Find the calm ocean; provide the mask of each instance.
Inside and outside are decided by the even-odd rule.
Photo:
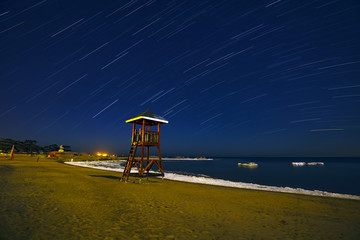
[[[213,178],[228,180],[236,182],[256,183],[257,184],[284,187],[301,188],[309,190],[319,190],[337,193],[360,195],[360,158],[245,158],[214,158],[214,160],[199,160],[195,161],[189,160],[164,160],[163,164],[165,172],[171,172],[189,175],[204,175]],[[296,167],[292,166],[291,162],[324,162],[324,166],[310,166]],[[237,162],[255,162],[259,164],[257,168],[238,167]]]

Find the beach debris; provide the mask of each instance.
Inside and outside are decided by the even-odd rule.
[[[250,163],[238,163],[238,166],[243,167],[254,168],[258,167],[258,164],[253,162],[248,162]]]
[[[306,165],[306,163],[304,162],[292,162],[292,165],[296,167],[301,167]]]

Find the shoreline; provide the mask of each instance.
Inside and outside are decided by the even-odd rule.
[[[162,160],[176,161],[177,160],[184,161],[188,160],[195,161],[206,161],[215,160],[212,158],[192,158],[188,157],[180,158],[163,157],[162,156]]]
[[[335,198],[356,200],[360,200],[360,196],[355,195],[347,194],[334,193],[325,191],[317,190],[308,190],[300,188],[282,187],[263,185],[252,183],[239,182],[235,182],[227,180],[210,178],[211,177],[203,177],[184,175],[172,173],[165,172],[164,179],[183,182],[202,184],[217,186],[244,189],[264,191],[285,193],[305,195],[325,197]],[[90,165],[88,165],[92,163],[97,161],[86,162],[80,161],[82,162],[63,162],[66,164],[83,167],[108,171],[120,172],[119,173],[123,172],[123,168],[112,168]],[[136,169],[132,169],[132,173],[137,173]]]

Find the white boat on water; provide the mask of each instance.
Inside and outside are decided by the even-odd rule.
[[[311,162],[307,163],[307,165],[312,166],[324,166],[324,162]]]
[[[245,167],[254,168],[258,167],[258,164],[253,162],[248,162],[250,163],[238,163],[238,166]]]
[[[298,167],[296,166],[301,166],[299,167],[304,166],[307,164],[304,162],[292,162],[292,165]]]

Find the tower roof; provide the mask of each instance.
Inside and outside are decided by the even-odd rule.
[[[167,124],[168,122],[167,120],[160,116],[149,111],[149,109],[146,110],[146,111],[133,117],[133,118],[126,120],[126,123],[130,123],[134,122],[138,124],[142,124],[142,120],[146,120],[146,123],[151,125],[155,125],[159,123],[162,124]]]

